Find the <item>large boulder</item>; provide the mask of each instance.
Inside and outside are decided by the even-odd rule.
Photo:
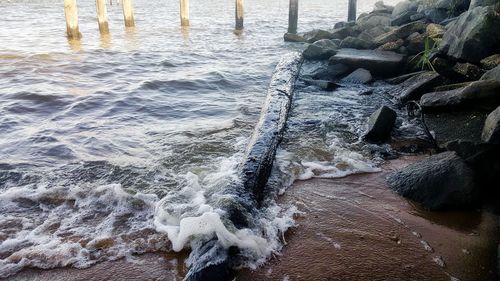
[[[428,111],[432,111],[450,109],[457,109],[471,107],[478,105],[485,107],[491,107],[499,104],[500,100],[500,80],[483,80],[470,83],[468,86],[454,90],[438,92],[433,92],[425,94],[421,97],[420,103],[423,109]]]
[[[351,68],[343,64],[329,64],[331,65],[323,66],[315,70],[311,75],[312,78],[318,80],[336,80],[338,77],[347,73],[351,70]]]
[[[453,66],[452,70],[458,75],[462,77],[461,81],[462,80],[470,81],[472,80],[476,80],[480,79],[484,72],[481,68],[476,65],[469,63],[457,63]]]
[[[480,79],[481,80],[500,80],[500,65],[486,72]]]
[[[365,138],[370,141],[377,142],[382,142],[387,140],[390,136],[396,120],[397,116],[395,111],[386,106],[382,106],[369,117],[368,124],[368,129]]]
[[[476,206],[479,202],[479,192],[475,185],[473,170],[454,152],[444,152],[430,157],[421,161],[406,167],[390,175],[388,179],[389,186],[396,192],[405,197],[420,203],[425,207],[432,210],[439,210],[460,208]]]
[[[327,59],[335,54],[338,47],[332,40],[327,39],[323,39],[317,41],[312,44],[308,45],[308,47],[304,50],[303,54],[304,58],[312,60],[316,60]]]
[[[298,42],[302,43],[303,42],[307,42],[307,40],[301,35],[293,33],[285,33],[284,36],[284,41],[289,42]]]
[[[342,79],[341,82],[359,84],[365,84],[371,82],[373,78],[371,74],[368,70],[361,68],[359,68]]]
[[[463,60],[473,62],[478,62],[484,58],[500,51],[500,15],[496,13],[493,7],[477,7],[462,14],[451,26],[445,33],[439,48],[440,52],[458,60]]]
[[[407,11],[392,19],[391,20],[391,26],[399,26],[410,22],[411,20],[412,22],[411,17],[417,14],[417,12],[415,11]]]
[[[459,13],[468,10],[471,0],[440,0],[436,3],[435,7],[441,9],[445,9],[447,10],[451,13]]]
[[[489,114],[485,122],[482,133],[481,137],[484,142],[496,144],[500,144],[500,106],[494,110],[494,111]]]
[[[330,32],[325,30],[317,29],[301,34],[301,36],[309,43],[313,43],[320,40],[325,39],[333,39],[336,37]]]
[[[469,10],[473,9],[477,7],[489,6],[498,3],[498,0],[472,0],[470,1]]]
[[[402,39],[398,39],[398,40],[391,42],[386,43],[377,48],[378,50],[387,51],[396,51],[400,49],[404,44],[404,40]]]
[[[404,59],[402,55],[392,52],[373,50],[342,49],[339,49],[336,55],[330,58],[330,64],[342,63],[354,69],[360,68],[364,68],[368,70],[376,76],[387,76],[399,72]]]
[[[397,86],[391,93],[397,97],[402,103],[406,102],[410,100],[420,99],[422,95],[430,90],[434,87],[441,81],[441,77],[438,73],[431,71],[426,71],[415,75],[411,77],[402,83]]]
[[[424,11],[425,16],[430,22],[435,23],[440,23],[447,19],[449,16],[449,15],[448,11],[444,9],[434,8],[429,10]]]

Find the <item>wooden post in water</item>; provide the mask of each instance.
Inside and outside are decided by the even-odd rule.
[[[235,29],[239,30],[243,29],[244,23],[243,25],[244,19],[244,0],[235,0],[235,21],[236,21],[235,25]]]
[[[101,34],[109,34],[108,18],[106,6],[106,0],[96,0],[96,7],[97,17],[99,28]]]
[[[356,21],[356,18],[357,0],[349,0],[348,9],[348,22],[355,21]]]
[[[289,5],[289,16],[288,29],[288,33],[293,33],[293,34],[297,33],[298,13],[298,0],[290,0]]]
[[[189,0],[180,0],[180,12],[181,26],[189,26]]]
[[[123,0],[122,3],[123,12],[124,16],[125,26],[128,27],[134,27],[135,25],[133,10],[133,5],[132,0]]]
[[[78,14],[76,0],[64,0],[64,7],[66,23],[67,31],[67,37],[70,39],[80,39],[81,37],[81,33],[79,32],[78,21]]]

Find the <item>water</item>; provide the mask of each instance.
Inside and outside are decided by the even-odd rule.
[[[136,28],[124,29],[120,5],[108,6],[111,35],[100,38],[96,21],[94,1],[78,2],[81,41],[66,41],[63,8],[61,1],[0,1],[0,120],[0,277],[8,276],[26,267],[50,268],[64,266],[86,267],[100,261],[130,256],[139,253],[170,250],[171,231],[180,239],[179,226],[183,218],[216,212],[207,202],[205,191],[223,186],[240,160],[258,117],[272,71],[280,55],[301,46],[283,43],[282,36],[287,29],[288,0],[268,1],[264,0],[246,1],[245,30],[240,34],[233,33],[234,0],[191,1],[191,27],[182,29],[179,25],[177,1],[135,1]],[[306,117],[295,113],[283,147],[279,154],[280,168],[290,179],[307,177],[319,169],[327,170],[339,159],[328,147],[334,147],[332,134],[310,143],[299,141],[298,132],[303,131]],[[290,217],[294,210],[274,206],[263,218],[262,225],[268,234],[263,237],[257,232],[236,233],[235,243],[253,242],[259,250],[254,259],[262,261],[280,247],[279,234],[294,223]],[[347,1],[310,0],[301,2],[299,29],[328,28],[335,22],[346,18]],[[344,159],[353,159],[352,172],[375,169],[363,155],[346,147]],[[358,2],[360,12],[371,10],[375,0]],[[298,108],[308,99],[305,93],[299,93]],[[187,236],[179,245],[187,246],[191,237]],[[342,102],[349,102],[348,95],[337,97]],[[316,107],[316,115],[330,110]],[[359,132],[359,124],[346,131]]]

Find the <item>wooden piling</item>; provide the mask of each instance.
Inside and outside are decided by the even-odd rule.
[[[67,31],[67,37],[70,39],[80,39],[81,37],[81,33],[79,32],[78,21],[78,14],[76,0],[64,0],[64,7],[66,23]]]
[[[348,9],[348,22],[355,21],[356,21],[356,18],[357,0],[349,0]]]
[[[180,12],[181,26],[189,26],[189,0],[180,0]]]
[[[244,23],[243,25],[244,17],[244,0],[235,0],[235,29],[239,30],[243,29]]]
[[[127,27],[134,27],[135,25],[133,9],[133,5],[132,0],[122,0],[122,5],[124,17],[125,25]]]
[[[289,16],[288,29],[288,33],[293,33],[293,34],[297,33],[298,13],[298,0],[290,0],[289,5]]]
[[[100,33],[103,34],[109,34],[108,18],[106,6],[106,0],[96,0],[96,9],[98,24]]]

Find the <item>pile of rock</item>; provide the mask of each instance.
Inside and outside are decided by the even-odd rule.
[[[397,86],[390,94],[403,105],[412,100],[420,105],[440,147],[443,152],[394,174],[389,180],[390,186],[400,194],[415,200],[432,209],[444,209],[477,205],[485,189],[500,186],[500,136],[500,2],[496,0],[439,0],[432,4],[422,0],[404,0],[393,7],[377,1],[373,12],[361,14],[355,22],[338,22],[330,30],[315,30],[299,34],[285,34],[285,41],[302,42],[306,44],[304,55],[307,60],[325,60],[329,66],[318,70],[312,78],[321,80],[327,89],[338,82],[359,83],[368,83],[377,78]],[[389,139],[397,114],[388,107],[382,107],[370,117],[366,139],[375,142],[383,142]]]

